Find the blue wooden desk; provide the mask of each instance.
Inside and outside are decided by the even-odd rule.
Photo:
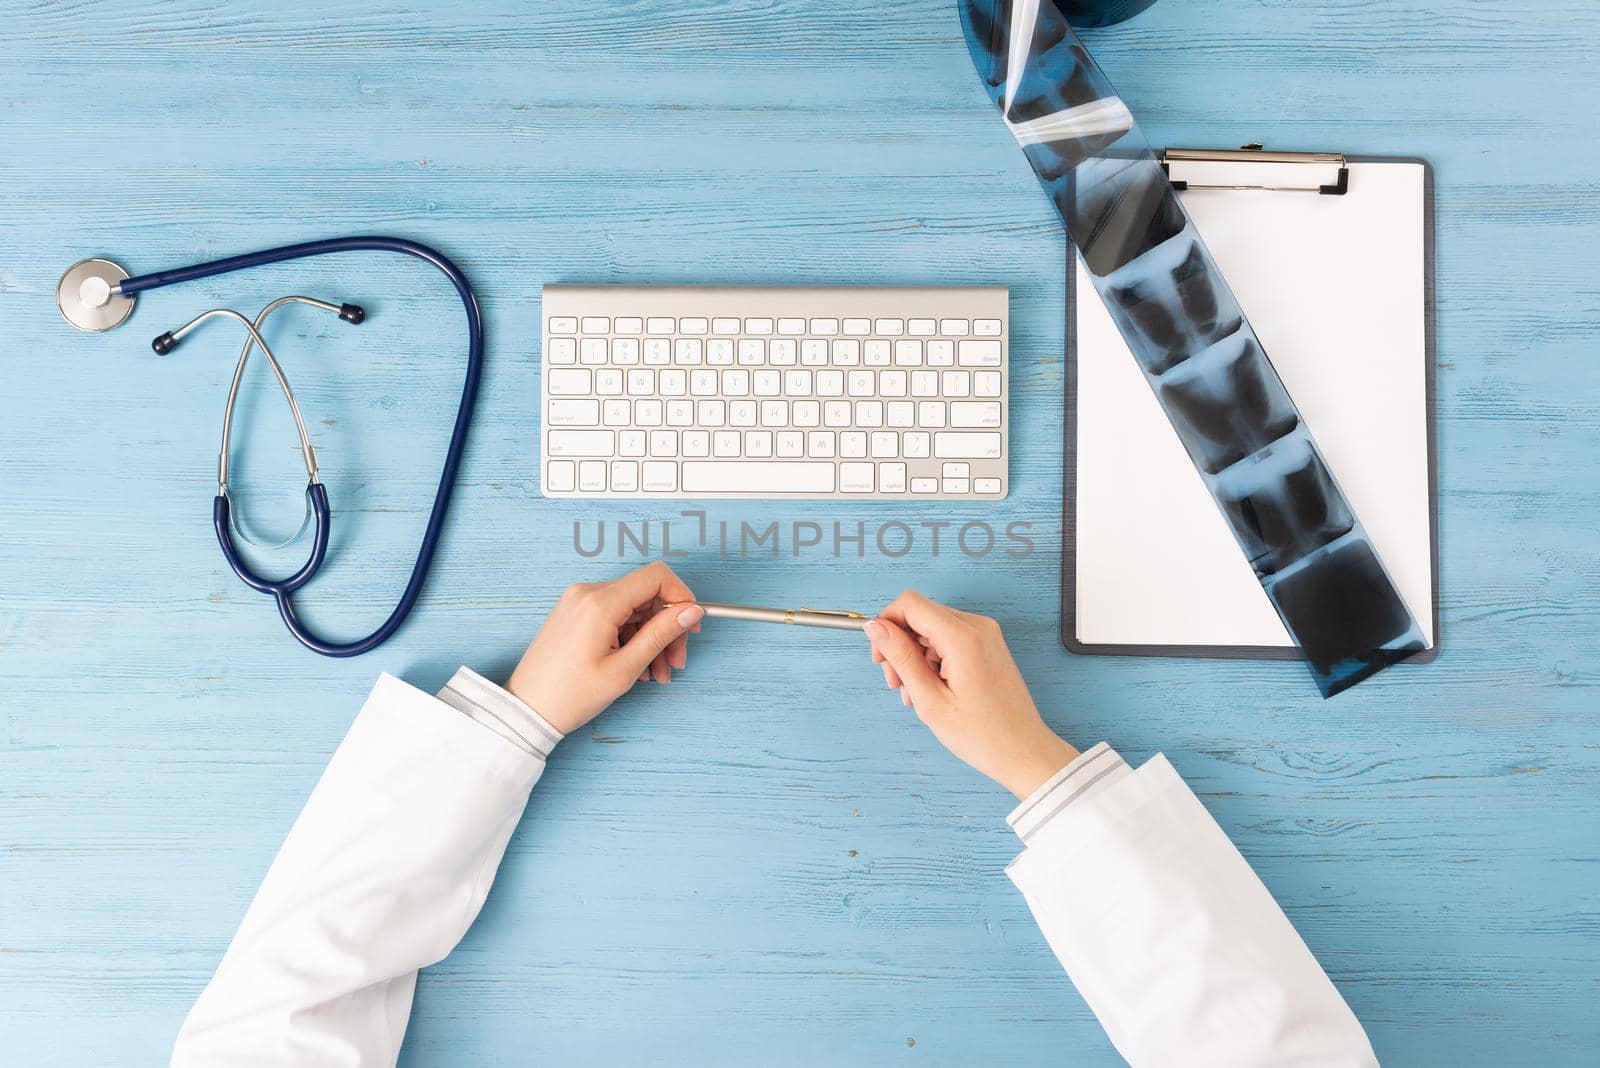
[[[1600,508],[1600,132],[1593,92],[1600,12],[1590,0],[1170,1],[1089,41],[1158,142],[1423,154],[1437,165],[1443,656],[1322,703],[1300,665],[1072,658],[1057,645],[1063,242],[1050,209],[975,81],[950,2],[428,3],[10,4],[0,47],[0,465],[0,1062],[31,1065],[157,1064],[377,671],[434,687],[460,662],[504,672],[564,585],[636,564],[574,552],[574,522],[672,517],[677,509],[545,502],[535,492],[538,286],[552,281],[1010,284],[1013,316],[1013,494],[999,509],[713,505],[714,521],[987,519],[1032,523],[1039,548],[1025,560],[954,552],[746,558],[693,548],[679,568],[707,598],[877,606],[908,584],[1000,617],[1048,718],[1081,745],[1106,737],[1134,759],[1165,751],[1274,891],[1392,1065],[1593,1065],[1600,1039],[1598,515]],[[1001,870],[1017,846],[1002,822],[1008,799],[946,754],[883,690],[858,638],[709,627],[671,690],[633,696],[559,750],[517,833],[486,911],[459,951],[421,978],[404,1064],[925,1065],[1117,1064]],[[272,244],[351,232],[391,232],[438,244],[473,277],[487,312],[490,364],[445,545],[414,621],[383,649],[349,663],[307,655],[223,566],[208,524],[218,421],[239,337],[220,325],[163,359],[147,339],[220,302],[251,311],[287,290],[367,304],[367,325],[290,312],[275,331],[313,426],[341,527],[312,611],[334,633],[363,633],[389,611],[422,526],[461,368],[460,309],[428,269],[366,256],[153,293],[118,334],[71,331],[52,306],[58,272],[79,257],[109,254],[137,273]],[[289,420],[258,378],[246,411],[245,507],[279,535],[301,506]]]

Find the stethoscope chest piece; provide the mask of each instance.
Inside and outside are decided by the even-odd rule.
[[[93,258],[83,260],[71,266],[61,278],[57,293],[58,308],[68,323],[83,331],[103,332],[121,325],[132,312],[135,302],[133,297],[124,295],[116,288],[130,276],[121,266],[109,260]]]

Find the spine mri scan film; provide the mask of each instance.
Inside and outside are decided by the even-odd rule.
[[[1323,696],[1331,696],[1425,647],[1420,631],[1158,161],[1129,112],[1052,0],[959,0],[965,35],[978,73],[1063,219],[1097,290],[1290,634],[1302,650]]]

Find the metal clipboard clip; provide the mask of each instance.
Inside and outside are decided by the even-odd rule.
[[[1336,181],[1332,184],[1284,185],[1253,183],[1206,183],[1172,180],[1174,189],[1221,189],[1308,192],[1323,195],[1345,195],[1349,187],[1349,169],[1343,153],[1266,151],[1261,144],[1248,144],[1237,150],[1218,149],[1168,148],[1160,153],[1160,164],[1170,177],[1170,164],[1174,162],[1302,164],[1327,166],[1336,164],[1338,168]]]

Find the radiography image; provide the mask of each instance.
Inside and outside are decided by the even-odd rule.
[[[1056,207],[1095,287],[1291,635],[1304,651],[1320,692],[1329,697],[1425,646],[1419,630],[1235,298],[1133,116],[1063,17],[1057,0],[958,0],[969,50],[983,84]]]
[[[1294,405],[1253,337],[1240,330],[1162,376],[1156,389],[1174,427],[1197,466],[1209,474],[1216,474],[1295,430],[1299,421]]]
[[[1230,470],[1218,484],[1218,499],[1229,522],[1258,575],[1268,576],[1353,530],[1355,519],[1321,460],[1303,438],[1293,438]]]

